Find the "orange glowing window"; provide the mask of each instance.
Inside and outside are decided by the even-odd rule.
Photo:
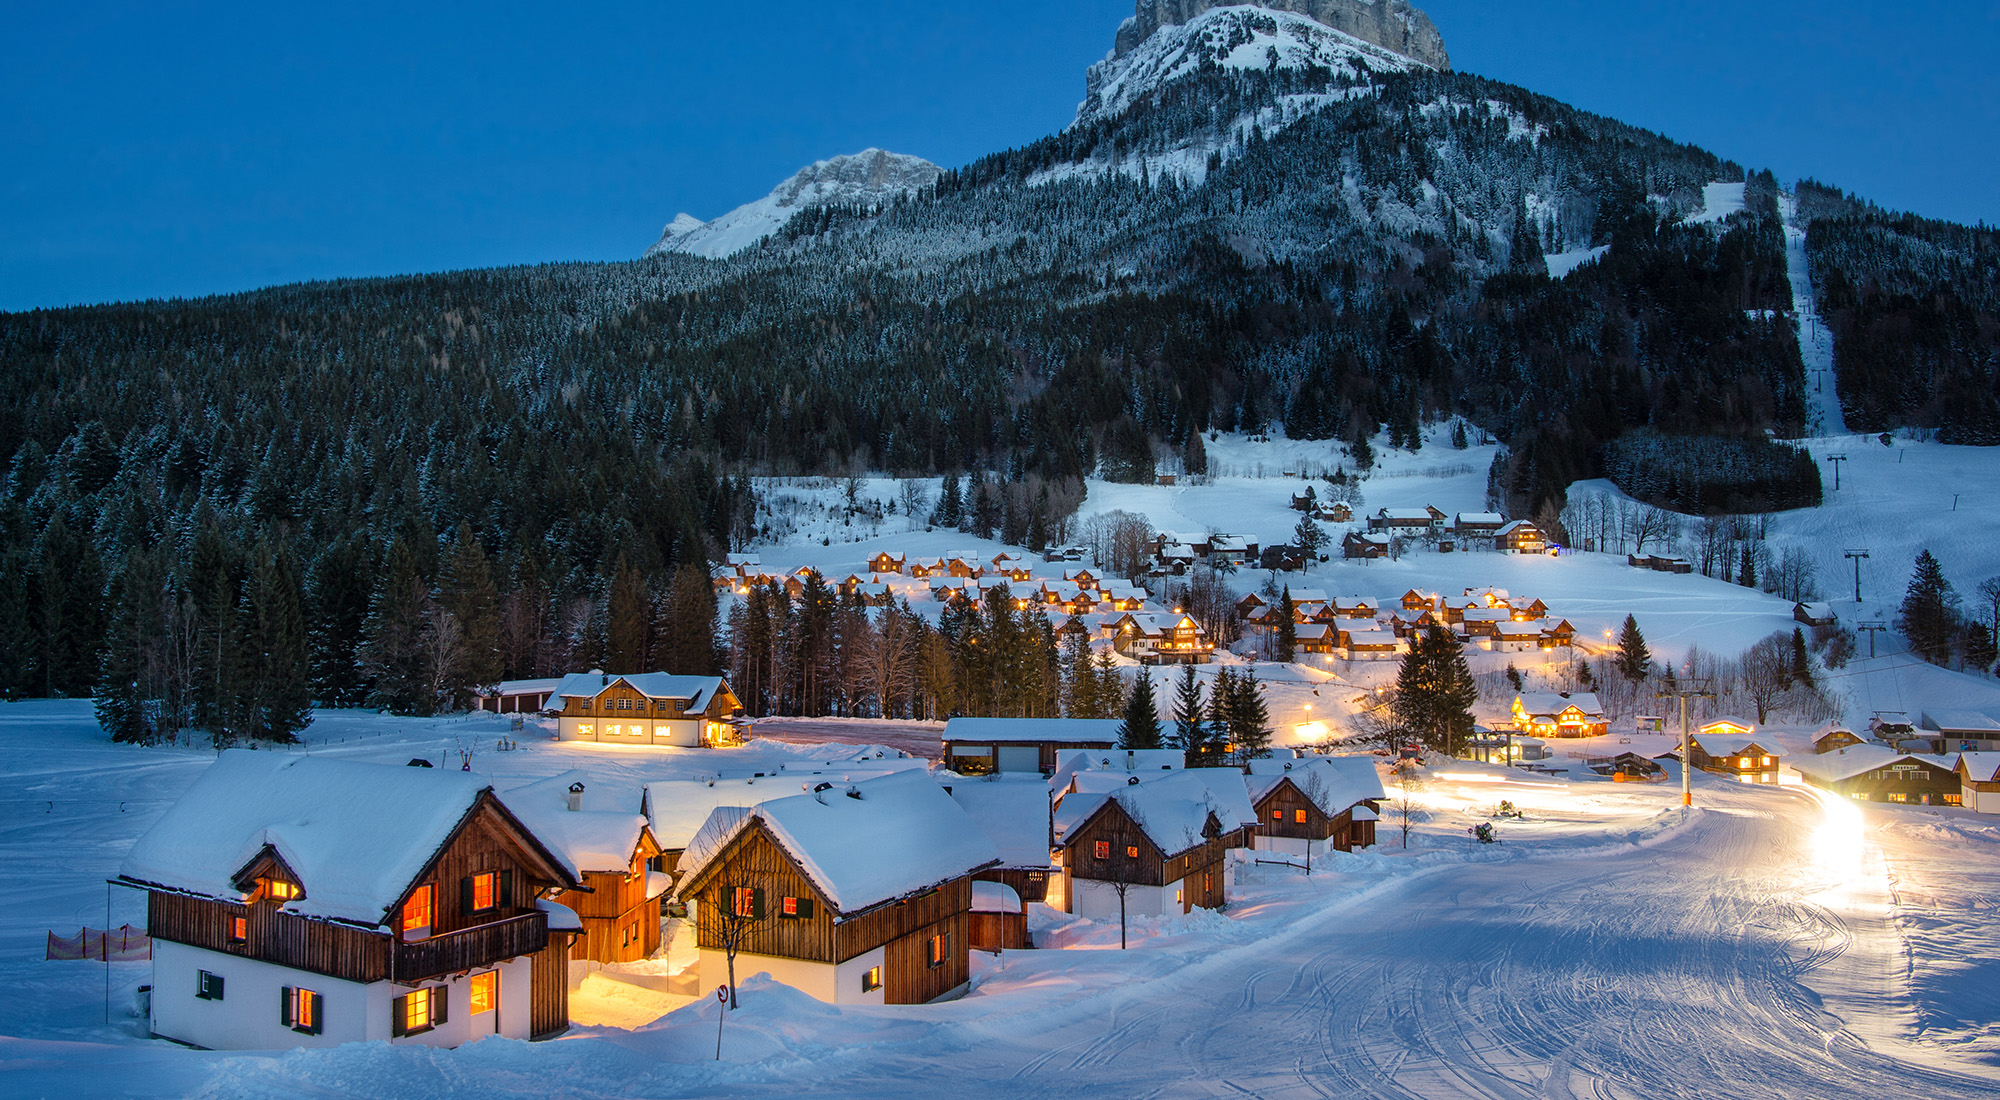
[[[1307,811],[1304,809],[1298,809],[1294,811],[1295,818],[1295,823],[1299,824],[1303,824],[1307,823]]]
[[[235,944],[244,944],[247,940],[247,918],[243,916],[231,916],[228,927],[230,941]]]
[[[284,988],[285,1009],[283,1022],[294,1030],[305,1034],[318,1034],[321,1028],[320,995],[313,990],[294,988]]]
[[[1126,857],[1136,859],[1139,855],[1139,848],[1135,845],[1128,845],[1126,848]]]
[[[427,884],[416,889],[406,902],[401,914],[400,929],[405,932],[429,929],[433,923],[435,904],[434,886]]]
[[[493,871],[472,875],[471,908],[475,911],[484,911],[495,907],[497,896],[497,875]]]
[[[1283,813],[1282,809],[1273,809],[1271,812],[1273,821],[1283,821]]]
[[[498,971],[489,971],[482,973],[474,974],[470,981],[470,1011],[475,1014],[491,1011],[496,1007],[499,981]]]
[[[413,991],[404,997],[404,1011],[403,1024],[406,1033],[419,1031],[431,1027],[431,989],[421,988]]]
[[[301,892],[297,886],[291,883],[275,879],[265,879],[261,881],[264,895],[270,899],[287,900],[299,897]]]
[[[1110,856],[1110,845],[1108,841],[1099,840],[1094,843],[1093,853],[1095,858],[1100,859],[1108,859]]]

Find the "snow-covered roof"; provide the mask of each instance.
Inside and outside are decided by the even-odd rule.
[[[478,694],[486,697],[551,693],[557,689],[561,682],[561,678],[539,678],[501,681],[492,688],[481,690]]]
[[[942,740],[956,744],[1011,743],[1054,743],[1114,745],[1118,742],[1122,719],[1034,719],[971,717],[958,717],[947,720]]]
[[[1958,762],[1962,764],[1967,775],[1975,782],[1991,782],[2000,781],[2000,752],[1966,752],[1958,755]]]
[[[1327,602],[1328,598],[1324,589],[1318,588],[1298,588],[1289,590],[1295,605],[1303,603],[1316,603],[1323,604]]]
[[[1397,637],[1392,631],[1375,629],[1353,631],[1349,633],[1349,642],[1351,646],[1380,646],[1393,644],[1398,641]]]
[[[1555,716],[1573,705],[1587,716],[1601,716],[1605,713],[1601,703],[1595,693],[1579,692],[1566,694],[1545,692],[1530,692],[1521,694],[1518,698],[1518,706],[1529,716]]]
[[[1352,632],[1372,631],[1378,629],[1377,621],[1373,618],[1343,618],[1335,619],[1334,625],[1337,630]]]
[[[816,793],[808,792],[764,802],[748,809],[720,808],[683,855],[683,887],[699,879],[735,838],[758,822],[837,912],[850,914],[924,890],[1000,862],[995,844],[929,776],[906,771]]]
[[[1379,779],[1369,789],[1352,781],[1348,772],[1323,759],[1272,761],[1290,768],[1256,769],[1245,780],[1245,786],[1253,803],[1262,799],[1280,784],[1288,780],[1325,815],[1335,816],[1369,798],[1381,798]]]
[[[1127,749],[1115,748],[1059,750],[1056,757],[1056,767],[1047,785],[1053,790],[1066,790],[1071,778],[1080,772],[1101,771],[1123,774],[1138,771],[1152,772],[1179,769],[1185,767],[1185,751],[1178,749]]]
[[[1504,516],[1498,513],[1488,512],[1461,512],[1456,515],[1456,523],[1463,525],[1490,525],[1497,526],[1505,522]]]
[[[1793,762],[1792,766],[1804,776],[1829,782],[1843,780],[1906,760],[1928,764],[1947,771],[1954,769],[1954,761],[1945,757],[1900,752],[1887,746],[1868,744],[1859,744],[1815,756],[1809,756]]]
[[[1538,637],[1550,625],[1544,620],[1517,621],[1509,619],[1498,621],[1495,625],[1496,633],[1504,637]]]
[[[1241,773],[1230,769],[1190,769],[1120,786],[1112,792],[1070,795],[1055,810],[1058,835],[1066,835],[1106,807],[1113,800],[1168,859],[1204,842],[1203,832],[1212,813],[1225,833],[1248,822],[1239,816],[1248,806],[1247,793],[1242,790]],[[1233,798],[1219,797],[1215,779],[1200,773],[1227,770],[1234,775],[1237,792]]]
[[[638,813],[638,790],[594,781],[583,771],[569,771],[507,790],[499,796],[508,809],[553,852],[567,861],[573,872],[629,872],[634,855],[648,827],[647,819]],[[570,786],[583,784],[580,809],[569,810]]]
[[[645,784],[645,809],[654,837],[665,851],[687,850],[696,835],[717,808],[726,806],[746,808],[766,799],[795,795],[822,779],[807,781],[791,776],[774,776],[762,778],[660,781]]]
[[[1428,523],[1434,518],[1428,508],[1382,508],[1379,513],[1380,517],[1391,520],[1421,521]]]
[[[1752,731],[1756,728],[1755,724],[1733,715],[1725,715],[1710,720],[1696,727],[1701,731],[1732,728],[1737,730]]]
[[[1004,776],[992,779],[954,779],[949,783],[951,796],[993,843],[1003,866],[1039,868],[1052,866],[1049,843],[1048,790],[1036,777],[1012,778]]]
[[[1714,757],[1736,756],[1753,747],[1773,756],[1778,754],[1772,742],[1759,739],[1753,735],[1715,735],[1697,734],[1695,740],[1705,752]]]
[[[1975,733],[1981,736],[2000,735],[2000,722],[1981,712],[1966,710],[1927,710],[1922,713],[1922,727],[1942,732],[1960,732]]]
[[[1517,520],[1508,523],[1498,531],[1497,535],[1504,536],[1523,529],[1536,530],[1535,526],[1531,521]]]
[[[119,869],[122,878],[219,899],[241,898],[233,878],[268,846],[298,878],[305,897],[284,903],[285,910],[304,916],[380,925],[490,785],[483,777],[455,770],[409,767],[235,749],[224,752],[133,846]]]
[[[546,915],[548,930],[552,932],[581,932],[583,928],[578,914],[572,909],[558,902],[543,898],[535,900],[535,908]]]
[[[1816,619],[1828,619],[1835,618],[1836,614],[1831,603],[1823,602],[1801,602],[1797,607],[1809,617]]]
[[[678,676],[660,672],[617,675],[593,673],[574,673],[564,676],[555,692],[558,697],[596,697],[616,683],[623,682],[648,698],[686,700],[688,709],[696,710],[704,709],[715,694],[722,689],[722,679],[712,676]]]
[[[1511,608],[1468,608],[1462,612],[1462,619],[1467,622],[1479,622],[1495,623],[1510,620],[1512,613]]]
[[[1024,913],[1024,906],[1017,891],[1013,887],[997,882],[974,881],[972,885],[971,911],[986,913]]]
[[[1295,624],[1293,629],[1295,640],[1300,641],[1319,641],[1326,640],[1333,628],[1321,623]]]

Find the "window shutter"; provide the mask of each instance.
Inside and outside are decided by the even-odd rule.
[[[395,997],[391,1002],[392,1020],[392,1037],[401,1037],[406,1035],[407,1006],[408,996]]]
[[[434,987],[431,996],[432,1013],[431,1022],[433,1026],[444,1025],[448,1019],[448,993],[449,987],[445,986]]]
[[[216,1000],[224,999],[225,982],[223,975],[213,974],[210,977],[210,986],[212,998]]]
[[[281,1022],[283,1026],[290,1027],[294,1024],[293,1003],[294,990],[290,987],[281,987]]]
[[[801,919],[812,919],[814,915],[815,900],[809,897],[800,897],[797,902],[797,916]]]
[[[512,897],[512,869],[504,869],[499,872],[498,882],[497,905],[502,908],[511,908],[514,903]]]
[[[765,891],[761,888],[754,888],[752,898],[752,919],[761,920],[765,917]]]
[[[316,1035],[321,1033],[323,1027],[325,1011],[325,998],[318,994],[313,994],[313,1012],[310,1029],[310,1033]]]
[[[474,903],[473,879],[470,875],[461,879],[461,905],[460,916],[462,917],[473,912]]]

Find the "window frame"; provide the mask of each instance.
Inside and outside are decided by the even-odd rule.
[[[1110,858],[1110,842],[1107,840],[1096,840],[1093,846],[1093,857],[1100,860],[1108,860]]]
[[[951,955],[951,932],[949,930],[930,936],[926,942],[926,969],[935,969],[946,965]]]
[[[197,969],[197,987],[195,995],[196,999],[221,1002],[226,999],[226,981],[224,976],[204,969]]]
[[[229,914],[226,919],[226,926],[225,931],[229,946],[236,947],[247,947],[248,938],[247,915],[241,914]]]
[[[484,871],[471,874],[470,900],[469,913],[485,913],[498,909],[500,900],[500,876],[498,871]],[[485,891],[484,905],[480,903],[482,887]]]
[[[862,975],[862,990],[863,994],[870,993],[883,988],[882,971],[882,966],[878,964],[864,971]]]
[[[323,1030],[324,996],[317,991],[300,987],[284,987],[281,991],[281,1024],[295,1032],[311,1035],[321,1034]]]
[[[411,891],[399,913],[397,923],[398,935],[405,938],[427,938],[437,919],[437,893],[435,883],[425,883]],[[427,918],[422,924],[415,923],[413,918],[419,913]],[[420,898],[424,902],[421,908],[416,907]],[[413,937],[412,933],[422,933]]]
[[[500,973],[497,969],[474,973],[470,977],[468,986],[469,1006],[469,1015],[476,1015],[497,1010],[500,988]]]

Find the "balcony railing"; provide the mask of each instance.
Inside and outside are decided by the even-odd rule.
[[[418,979],[481,967],[511,958],[535,953],[546,946],[548,939],[546,914],[538,911],[414,942],[397,942],[393,947],[389,977],[394,980]]]

